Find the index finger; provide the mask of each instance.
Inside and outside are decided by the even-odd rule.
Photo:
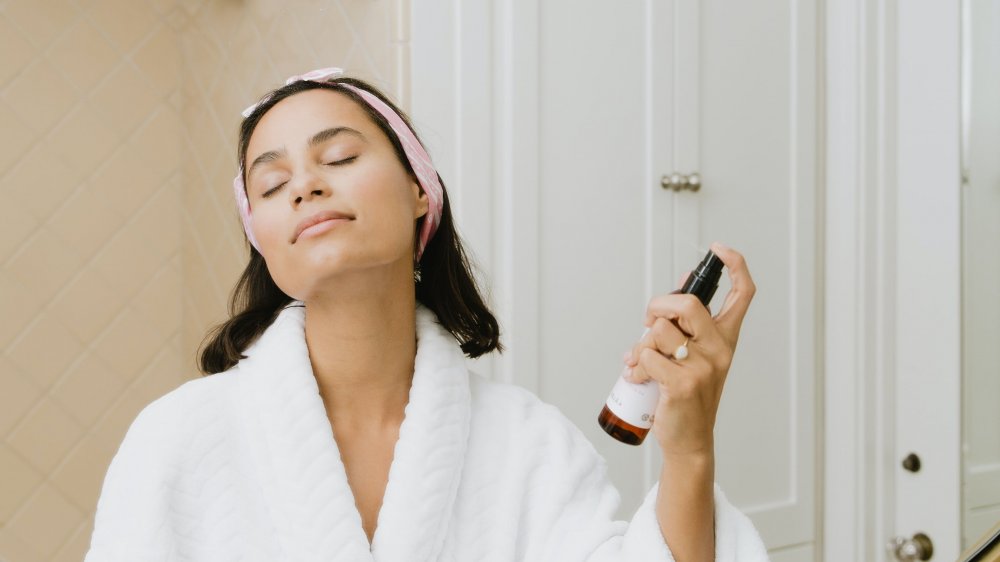
[[[738,337],[741,325],[753,297],[756,291],[756,287],[748,270],[744,257],[738,252],[718,242],[714,242],[709,248],[723,261],[729,274],[731,286],[720,311],[715,317],[718,328],[731,342],[735,342]]]

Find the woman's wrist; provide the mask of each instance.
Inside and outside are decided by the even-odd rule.
[[[705,474],[714,477],[715,455],[712,449],[679,453],[671,452],[664,453],[663,458],[663,470],[678,471],[694,474]]]
[[[687,560],[714,560],[714,472],[715,464],[714,451],[710,448],[703,451],[665,454],[661,474],[656,507],[657,517],[663,536],[675,559],[681,562]]]
[[[664,464],[677,464],[682,466],[687,464],[696,465],[708,462],[714,463],[715,457],[714,436],[710,436],[693,440],[688,439],[681,445],[674,444],[671,446],[666,446],[660,442],[660,447]]]
[[[664,455],[660,478],[661,488],[665,485],[674,493],[678,492],[689,494],[689,498],[693,498],[700,494],[704,496],[710,492],[714,495],[714,482],[715,460],[714,451],[709,450],[704,452]]]

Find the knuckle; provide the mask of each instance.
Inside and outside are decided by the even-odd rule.
[[[697,296],[690,294],[685,294],[681,302],[679,307],[684,314],[688,316],[695,312],[698,308],[703,306]]]
[[[623,371],[628,377],[632,378],[636,378],[639,374],[641,369],[641,365],[637,362],[635,364],[631,364],[624,366]]]
[[[649,365],[654,358],[653,354],[659,353],[648,347],[644,347],[639,354],[639,362],[645,365]]]

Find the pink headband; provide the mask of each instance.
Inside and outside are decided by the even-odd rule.
[[[385,118],[400,141],[409,162],[421,186],[429,199],[429,209],[425,216],[419,237],[418,262],[427,244],[439,225],[443,202],[443,190],[436,171],[427,152],[417,139],[415,135],[398,114],[378,97],[367,91],[350,84],[340,83],[339,85],[354,91]],[[248,240],[260,253],[260,247],[253,233],[251,211],[243,181],[243,166],[241,161],[239,172],[233,180],[233,186],[237,205]],[[309,80],[322,83],[342,75],[343,69],[331,67],[313,70],[305,74],[288,78],[286,85],[301,80]],[[249,116],[265,98],[250,106],[242,112],[244,118]]]

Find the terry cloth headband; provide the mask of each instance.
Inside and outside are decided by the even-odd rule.
[[[423,190],[427,194],[429,205],[419,237],[419,245],[417,258],[419,262],[427,243],[435,233],[440,221],[443,203],[443,190],[436,171],[427,152],[417,139],[413,132],[393,109],[372,93],[347,83],[338,84],[353,91],[386,119],[402,145],[405,154]],[[239,171],[233,180],[233,184],[237,205],[248,240],[260,253],[260,247],[253,233],[251,211],[243,180],[243,165],[241,161]],[[286,85],[302,80],[309,80],[322,83],[342,75],[344,70],[334,67],[313,70],[305,74],[291,77],[286,80]],[[265,98],[245,109],[241,114],[246,118],[262,103],[269,98]]]

